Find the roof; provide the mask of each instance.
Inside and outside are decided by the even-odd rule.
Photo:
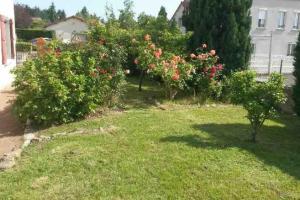
[[[63,20],[55,22],[46,26],[46,28],[50,27],[51,26],[56,25],[63,22],[67,21],[71,19],[74,19],[80,21],[84,23],[87,23],[86,20],[83,19],[83,18],[76,16],[73,16],[69,17]]]
[[[189,2],[191,1],[187,0],[185,0],[181,1],[181,2],[173,15],[171,19],[175,19],[174,18],[176,14],[182,6],[183,7],[185,8],[183,9],[187,9],[189,6]]]
[[[171,19],[175,19],[174,18],[176,14],[179,10],[181,7],[181,6],[185,6],[183,5],[183,1],[181,1],[181,2],[176,10],[173,15]]]

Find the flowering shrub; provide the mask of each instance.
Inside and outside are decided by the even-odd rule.
[[[156,68],[153,69],[153,73],[161,77],[164,83],[166,91],[166,95],[171,99],[174,99],[179,90],[181,90],[185,88],[186,84],[186,80],[188,80],[193,70],[192,65],[186,62],[185,59],[180,56],[176,56],[174,55],[169,57],[165,56],[164,57],[164,58],[159,64]]]
[[[48,50],[35,59],[26,61],[22,67],[18,68],[14,71],[16,78],[14,84],[18,95],[15,108],[16,112],[22,120],[31,119],[35,124],[46,125],[57,124],[71,122],[81,118],[95,111],[99,106],[106,105],[110,105],[115,102],[118,97],[122,92],[124,80],[124,72],[122,69],[122,62],[124,55],[122,49],[116,46],[107,46],[91,43],[81,49],[76,51],[61,51],[59,48]]]
[[[203,44],[201,48],[196,49],[196,54],[191,54],[190,56],[191,62],[192,62],[194,66],[194,70],[192,74],[192,78],[189,82],[190,87],[192,87],[194,91],[195,96],[197,95],[201,95],[201,97],[206,98],[212,95],[212,94],[218,86],[219,85],[220,77],[224,68],[222,64],[218,63],[219,58],[216,54],[216,50],[212,50],[208,51],[207,46],[206,44]]]
[[[230,81],[231,99],[232,103],[242,105],[248,112],[248,118],[251,124],[252,130],[252,141],[256,143],[256,137],[260,129],[263,125],[266,120],[272,117],[276,114],[276,111],[280,104],[285,102],[284,84],[284,80],[282,75],[274,73],[270,76],[268,81],[260,83],[256,81],[256,73],[249,71],[242,72],[238,72],[233,75]]]
[[[155,44],[151,40],[151,36],[147,34],[144,37],[144,41],[140,43],[138,50],[138,56],[135,61],[141,71],[142,71],[141,78],[142,79],[145,72],[149,74],[154,75],[159,77],[163,80],[165,87],[167,96],[171,99],[175,99],[174,98],[179,90],[184,88],[186,81],[189,77],[192,71],[192,65],[186,62],[184,58],[168,53],[163,52],[162,48],[157,48]]]
[[[137,51],[138,56],[134,61],[140,71],[141,71],[139,88],[140,92],[142,89],[142,83],[146,72],[153,72],[157,66],[159,66],[161,61],[161,57],[163,53],[161,48],[157,48],[155,44],[151,41],[151,36],[147,34],[148,35],[145,35],[142,42],[140,42],[135,39],[134,38],[132,42],[136,44],[138,46]]]

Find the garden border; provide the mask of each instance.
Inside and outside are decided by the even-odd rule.
[[[0,171],[4,171],[13,168],[16,164],[16,159],[20,158],[23,151],[23,150],[31,144],[33,140],[37,139],[36,136],[36,130],[34,130],[31,124],[30,120],[27,120],[23,136],[24,140],[24,141],[21,147],[9,153],[3,154],[5,155],[0,158]]]

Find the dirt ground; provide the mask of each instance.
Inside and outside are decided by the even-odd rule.
[[[9,87],[1,91],[0,92],[0,157],[4,155],[6,153],[8,153],[16,149],[22,145],[23,139],[24,126],[19,123],[13,115],[12,112],[12,103],[15,98],[15,95],[12,88]]]

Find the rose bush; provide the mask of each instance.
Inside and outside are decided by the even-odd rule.
[[[122,63],[126,56],[122,48],[117,45],[103,44],[91,42],[78,50],[70,51],[61,51],[58,43],[47,46],[47,51],[43,50],[39,57],[26,61],[23,66],[18,68],[14,71],[16,78],[14,84],[18,96],[16,100],[15,111],[22,120],[30,119],[35,123],[41,125],[46,125],[66,123],[79,119],[93,112],[100,106],[110,106],[115,103],[122,92],[124,80],[124,71],[122,68]]]
[[[153,69],[153,73],[161,77],[164,83],[166,94],[169,99],[174,99],[179,90],[183,90],[184,89],[186,85],[186,81],[191,77],[191,74],[193,70],[193,66],[187,62],[186,63],[185,59],[180,56],[173,55],[171,56],[164,56],[162,60],[157,67]]]
[[[222,74],[224,67],[219,61],[219,57],[217,55],[215,50],[210,50],[209,52],[207,45],[203,44],[200,48],[197,49],[195,54],[190,55],[191,62],[194,66],[194,70],[192,73],[192,77],[187,84],[193,89],[195,98],[197,96],[202,98],[203,100],[214,95],[217,96],[221,87],[220,82]]]
[[[147,72],[148,74],[160,77],[164,84],[167,98],[174,99],[178,91],[184,89],[186,84],[186,80],[190,78],[190,75],[192,71],[192,65],[186,62],[184,58],[180,56],[175,55],[171,53],[165,52],[160,48],[157,47],[152,41],[150,35],[146,34],[144,37],[144,41],[139,43],[138,52],[138,56],[135,61],[141,71],[141,75],[140,88],[141,89],[142,80],[145,73]]]

